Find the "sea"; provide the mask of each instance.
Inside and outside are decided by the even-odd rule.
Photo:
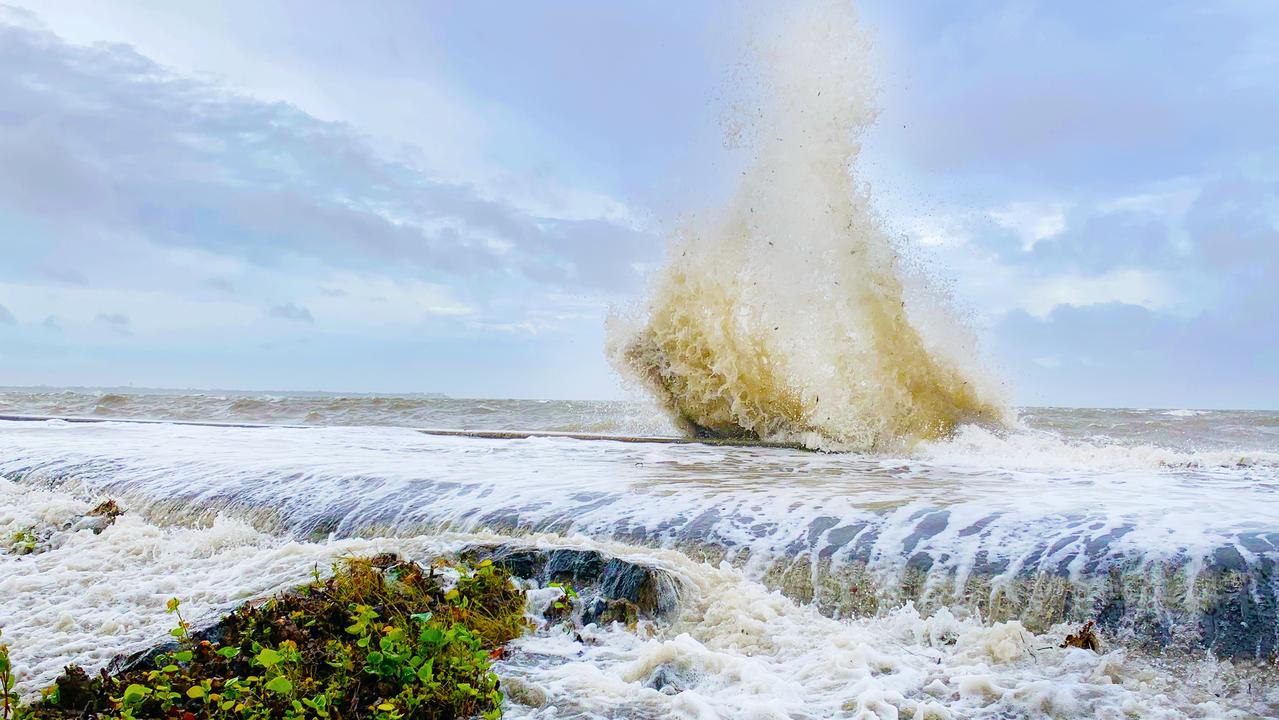
[[[1184,718],[1279,717],[1279,574],[1279,413],[1190,409],[1024,409],[1002,430],[973,425],[898,452],[833,452],[745,440],[703,442],[685,437],[656,403],[540,401],[406,396],[11,388],[0,395],[0,539],[32,528],[50,547],[37,555],[0,550],[0,624],[25,693],[35,692],[73,661],[93,670],[166,634],[168,598],[178,596],[194,618],[212,618],[241,602],[299,583],[341,556],[389,551],[426,559],[478,543],[511,542],[538,548],[586,548],[665,571],[677,581],[676,611],[635,627],[587,627],[580,637],[544,630],[518,640],[497,671],[509,683],[535,688],[533,706],[507,701],[506,716],[537,718]],[[105,497],[115,499],[127,512],[101,535],[66,525]],[[1088,620],[1097,624],[1100,652],[1061,645]]]
[[[729,82],[725,144],[740,150],[729,196],[671,221],[667,250],[642,302],[610,314],[603,353],[638,399],[630,402],[578,402],[393,395],[49,388],[0,390],[0,630],[10,646],[21,693],[31,696],[72,662],[94,671],[167,635],[167,599],[178,596],[191,622],[206,622],[247,600],[300,583],[343,556],[389,551],[424,560],[481,544],[593,552],[660,572],[668,589],[661,614],[567,632],[546,624],[516,640],[495,668],[508,692],[503,713],[510,718],[664,719],[1279,718],[1279,413],[1179,407],[1114,409],[1016,407],[937,268],[881,215],[856,162],[879,109],[871,39],[846,1],[766,4]],[[78,518],[109,497],[126,513],[99,534]],[[1067,642],[1088,628],[1098,643]]]

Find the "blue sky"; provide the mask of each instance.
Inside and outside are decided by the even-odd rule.
[[[18,2],[0,14],[0,383],[443,392],[461,396],[608,398],[624,394],[603,356],[603,323],[609,307],[637,303],[677,218],[725,197],[740,159],[723,146],[721,124],[746,14],[738,3],[381,3],[369,11],[338,3]],[[858,3],[872,46],[882,115],[867,139],[861,168],[887,224],[950,293],[981,338],[988,361],[1020,404],[1279,408],[1279,60],[1279,6],[1269,3],[873,2]]]

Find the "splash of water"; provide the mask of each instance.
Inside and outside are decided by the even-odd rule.
[[[866,450],[900,446],[944,435],[965,421],[998,424],[1007,416],[1002,402],[964,360],[960,347],[926,338],[918,316],[936,313],[936,301],[907,292],[896,247],[881,225],[855,169],[862,133],[874,123],[873,86],[866,69],[867,41],[847,3],[817,2],[799,6],[786,4],[786,16],[763,24],[777,33],[760,41],[754,75],[759,87],[746,127],[751,160],[729,205],[688,225],[672,242],[668,263],[659,277],[641,322],[617,322],[610,329],[609,353],[616,367],[648,388],[687,431],[700,435],[747,437],[801,443],[811,447]]]

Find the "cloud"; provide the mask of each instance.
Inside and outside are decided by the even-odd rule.
[[[1139,270],[1131,269],[1110,272],[1095,276],[1058,275],[1045,278],[1033,288],[1023,305],[1029,314],[1038,318],[1045,318],[1060,306],[1080,307],[1118,303],[1140,307],[1150,310],[1161,310],[1174,304],[1175,293],[1157,275]]]
[[[1041,204],[1018,202],[1001,209],[988,211],[989,216],[999,225],[1014,232],[1021,238],[1023,250],[1031,250],[1038,242],[1057,235],[1066,228],[1066,220],[1063,207],[1057,204]]]
[[[40,274],[58,283],[83,286],[88,284],[88,280],[82,272],[71,268],[59,267],[45,267],[40,270]]]
[[[17,321],[12,312],[7,309],[4,305],[0,305],[0,325],[16,325]]]
[[[240,95],[227,88],[175,74],[124,45],[75,46],[30,25],[5,24],[0,17],[0,108],[0,212],[29,222],[36,237],[17,249],[3,273],[27,272],[52,250],[80,261],[52,271],[60,282],[82,282],[88,269],[98,272],[101,245],[178,248],[241,259],[262,268],[279,268],[303,258],[333,268],[347,268],[443,282],[492,282],[509,286],[512,275],[527,283],[611,293],[634,290],[639,279],[634,264],[657,257],[662,242],[639,228],[612,204],[607,217],[549,216],[490,197],[471,185],[450,181],[375,151],[371,142],[347,125],[321,121],[291,106]]]
[[[1211,317],[1175,317],[1131,305],[1108,304],[1083,307],[1060,306],[1048,318],[1038,319],[1021,312],[1012,312],[1000,322],[994,343],[1015,385],[1023,389],[1031,402],[1080,406],[1274,408],[1279,401],[1279,386],[1267,381],[1279,365],[1279,345],[1270,334],[1257,332],[1257,328],[1226,325]],[[1060,367],[1045,367],[1038,361],[1051,356],[1060,359]],[[1036,381],[1051,372],[1051,382]]]
[[[126,315],[118,313],[110,314],[99,314],[95,316],[94,323],[105,326],[118,333],[124,335],[131,335],[131,319]]]
[[[297,322],[313,323],[314,319],[311,313],[307,308],[291,303],[284,304],[271,307],[268,311],[269,316]]]
[[[986,184],[1068,192],[1080,185],[1111,189],[1214,171],[1224,157],[1265,149],[1272,159],[1277,149],[1271,119],[1279,112],[1279,96],[1274,93],[1276,58],[1268,41],[1279,28],[1279,13],[1274,5],[1257,3],[1127,5],[1112,7],[1102,28],[1094,12],[1081,4],[1003,2],[945,7],[932,2],[900,9],[893,23],[915,33],[893,53],[891,67],[910,82],[888,88],[885,125],[908,128],[894,133],[896,154],[925,171],[969,178]]]

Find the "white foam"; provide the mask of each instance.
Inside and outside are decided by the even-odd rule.
[[[21,690],[28,692],[49,684],[67,663],[78,663],[93,671],[117,654],[162,640],[175,622],[164,610],[169,597],[180,597],[188,619],[212,618],[235,603],[304,582],[314,565],[325,567],[344,554],[377,552],[388,544],[383,541],[345,540],[328,543],[299,543],[258,532],[243,522],[220,516],[207,528],[158,527],[129,512],[97,536],[90,529],[60,530],[69,519],[88,510],[90,505],[67,494],[36,489],[0,480],[0,538],[23,529],[54,532],[49,551],[22,556],[0,552],[0,627],[11,650]]]
[[[515,642],[509,658],[498,667],[507,684],[531,685],[545,702],[536,708],[507,701],[507,717],[598,718],[625,716],[725,718],[859,717],[863,718],[1041,716],[1072,718],[1115,717],[1257,717],[1279,712],[1279,695],[1262,674],[1226,663],[1198,660],[1167,668],[1116,650],[1101,655],[1057,647],[1066,628],[1035,636],[1013,622],[989,626],[942,611],[927,618],[909,606],[880,618],[853,622],[833,620],[763,588],[736,569],[694,563],[682,554],[558,536],[536,536],[525,540],[532,546],[591,548],[661,568],[680,580],[683,604],[672,624],[643,624],[635,633],[619,626],[584,629],[584,644],[554,626]],[[127,513],[103,533],[73,532],[48,553],[24,556],[0,555],[0,619],[25,693],[33,693],[72,661],[96,670],[112,656],[164,638],[174,619],[163,610],[168,597],[179,596],[190,618],[209,618],[236,602],[305,581],[311,569],[344,554],[395,550],[422,559],[469,542],[495,540],[493,536],[450,535],[390,540],[299,543],[267,535],[228,518],[201,528],[155,526]],[[89,506],[67,495],[0,481],[0,517],[10,524],[44,520],[58,524]]]
[[[1212,411],[1206,410],[1178,409],[1165,411],[1163,414],[1167,416],[1176,417],[1194,417],[1212,414]]]
[[[1154,462],[1123,448],[1102,448],[1024,433],[1003,437],[977,430],[919,450],[928,457],[903,458],[820,454],[781,449],[589,442],[558,438],[503,440],[427,436],[409,431],[371,428],[239,428],[120,424],[0,423],[0,473],[93,496],[109,494],[158,518],[208,521],[221,510],[251,520],[258,528],[307,536],[314,532],[415,534],[442,528],[455,530],[560,528],[602,539],[639,536],[648,544],[717,549],[761,579],[774,563],[803,555],[828,557],[833,569],[867,563],[881,589],[899,588],[912,556],[927,552],[939,591],[979,570],[1000,583],[1038,572],[1104,584],[1105,572],[1083,577],[1085,569],[1120,564],[1159,576],[1169,565],[1195,572],[1224,548],[1255,559],[1256,537],[1279,527],[1278,466],[1193,463]],[[1178,603],[1193,609],[1195,584]]]
[[[1105,470],[1216,469],[1245,468],[1255,466],[1279,468],[1279,451],[1249,448],[1195,451],[1180,450],[1151,444],[1125,443],[1103,437],[1088,439],[1068,439],[1055,432],[1031,429],[1023,425],[1006,431],[964,424],[946,439],[919,443],[912,451],[913,456],[930,461],[958,466],[1019,470],[1094,471]]]
[[[546,697],[543,707],[507,706],[507,716],[524,718],[607,717],[787,718],[808,717],[904,718],[921,717],[952,718],[1002,717],[1118,718],[1251,717],[1276,711],[1279,698],[1272,683],[1262,684],[1263,672],[1209,660],[1180,661],[1176,673],[1118,649],[1100,654],[1059,647],[1067,627],[1036,636],[1014,621],[988,626],[973,618],[960,620],[944,609],[929,618],[908,605],[884,617],[853,622],[833,620],[765,589],[730,567],[699,565],[671,552],[638,551],[605,544],[604,548],[663,568],[679,577],[687,589],[683,611],[671,626],[641,626],[636,633],[618,626],[585,629],[582,643],[554,627],[518,641],[502,672],[541,689]],[[539,546],[565,544],[563,539],[538,537]]]

